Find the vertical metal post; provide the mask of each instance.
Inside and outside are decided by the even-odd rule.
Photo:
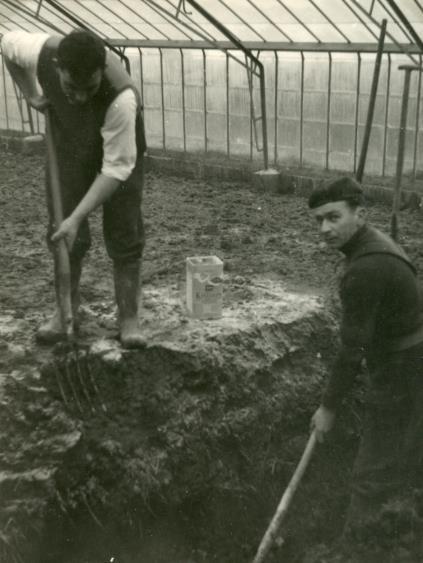
[[[415,127],[414,144],[413,167],[413,180],[417,179],[416,178],[417,164],[417,158],[419,142],[419,130],[420,108],[421,95],[422,79],[422,74],[423,73],[419,72],[418,81],[417,91],[416,108],[416,116]],[[420,53],[419,58],[420,67],[422,67],[422,56]]]
[[[268,146],[267,127],[266,102],[265,78],[264,68],[262,64],[259,68],[259,72],[261,99],[261,109],[262,125],[263,147],[263,154],[264,164],[265,170],[269,168]]]
[[[357,84],[356,89],[355,112],[355,122],[354,145],[354,173],[356,173],[357,163],[358,141],[358,132],[359,110],[360,95],[361,77],[361,53],[357,51]]]
[[[383,154],[382,161],[382,176],[385,177],[386,165],[386,157],[387,145],[388,127],[389,109],[390,95],[391,73],[391,54],[388,54],[387,84],[386,87],[385,111],[384,124]]]
[[[203,61],[203,101],[204,123],[204,148],[206,155],[208,151],[208,141],[207,118],[207,73],[206,54],[204,49],[202,49]]]
[[[248,73],[251,71],[247,67],[247,78],[249,82],[249,91],[250,113],[250,128],[249,126],[250,132],[250,161],[254,160],[253,159],[253,131],[255,134],[254,125],[254,120],[255,116],[254,112],[253,89],[253,76],[249,77]],[[248,60],[246,56],[246,63],[248,63]]]
[[[327,171],[329,168],[329,163],[330,141],[330,121],[331,99],[331,93],[332,71],[332,53],[330,52],[328,53],[329,59],[328,82],[328,89],[327,112],[326,136],[326,156],[325,167]]]
[[[185,154],[186,152],[186,119],[185,96],[185,81],[184,62],[184,58],[183,51],[184,50],[180,49],[181,61],[181,75],[182,105],[182,109],[183,131],[183,148]]]
[[[143,107],[144,109],[144,87],[143,68],[143,55],[140,47],[138,47],[139,56],[140,74],[140,87],[141,99]]]
[[[394,240],[398,240],[398,234],[399,230],[398,221],[398,217],[401,200],[401,185],[405,148],[408,106],[411,72],[420,68],[419,67],[408,65],[403,65],[398,68],[405,71],[400,122],[397,158],[396,172],[391,220],[391,235]]]
[[[226,126],[227,148],[227,157],[230,158],[230,125],[229,121],[230,109],[229,86],[229,58],[226,52]]]
[[[303,164],[303,137],[304,115],[304,82],[305,62],[305,58],[304,53],[305,52],[301,51],[301,75],[300,98],[300,168]]]
[[[4,97],[5,105],[6,125],[6,129],[10,129],[9,117],[8,108],[7,96],[6,79],[6,72],[5,67],[4,58],[3,56],[1,57],[2,61],[2,71],[3,83]]]
[[[256,142],[256,146],[258,146],[257,141],[257,135],[255,121],[254,103],[253,96],[253,78],[252,61],[245,54],[245,65],[247,73],[249,100],[250,119],[249,122],[249,157],[251,162],[253,159],[253,133],[254,135],[254,139]]]
[[[31,106],[30,105],[27,101],[26,104],[27,112],[28,116],[28,120],[31,134],[33,135],[35,132],[34,123]]]
[[[164,87],[164,78],[163,61],[163,57],[162,50],[163,49],[159,48],[160,58],[160,63],[161,85],[161,98],[162,120],[162,146],[164,151],[166,151],[166,141],[165,120]]]
[[[363,177],[372,126],[375,105],[376,101],[378,84],[384,45],[385,36],[386,32],[387,20],[383,18],[381,26],[381,30],[379,38],[372,83],[371,88],[368,111],[359,162],[356,174],[357,181],[361,183]]]
[[[268,157],[266,111],[265,96],[264,68],[262,63],[253,54],[250,49],[247,49],[239,39],[234,34],[209,12],[196,0],[186,0],[190,5],[225,36],[235,47],[243,52],[259,70],[261,101],[261,108],[262,110],[260,118],[263,124],[263,149],[264,165],[267,170],[268,167]]]
[[[275,59],[275,88],[274,111],[274,125],[275,129],[274,134],[274,163],[276,167],[278,157],[278,93],[279,71],[279,60],[278,53],[275,49],[274,53]]]
[[[23,109],[23,102],[22,100],[18,98],[17,88],[15,84],[16,101],[18,106],[18,108],[21,120],[21,129],[24,134],[25,132],[25,127]]]

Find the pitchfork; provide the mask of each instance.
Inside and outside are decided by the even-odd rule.
[[[65,240],[61,239],[55,243],[54,252],[56,284],[58,288],[58,301],[61,321],[63,332],[66,336],[67,347],[62,352],[68,357],[65,362],[63,372],[57,367],[56,372],[56,379],[63,402],[69,408],[74,404],[81,414],[88,408],[92,412],[96,412],[99,403],[103,412],[107,412],[107,408],[101,399],[100,394],[93,375],[88,364],[86,354],[79,351],[74,332],[74,321],[72,313],[71,292],[71,274],[69,252]],[[50,194],[52,205],[54,224],[58,227],[62,222],[64,218],[59,168],[54,137],[54,122],[51,115],[51,109],[47,108],[45,112],[46,140],[48,159],[48,170],[50,181]]]

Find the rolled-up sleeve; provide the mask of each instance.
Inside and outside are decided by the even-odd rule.
[[[103,151],[102,174],[123,182],[129,177],[135,165],[137,154],[135,125],[136,121],[137,103],[134,91],[130,87],[118,95],[107,110],[104,124],[101,130],[101,134],[103,139]]]

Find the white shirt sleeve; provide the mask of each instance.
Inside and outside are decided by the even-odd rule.
[[[1,41],[2,54],[13,63],[34,73],[36,73],[38,61],[41,49],[46,41],[50,36],[46,33],[31,33],[20,30],[10,31],[4,34]]]
[[[48,33],[30,33],[25,31],[18,30],[5,33],[1,40],[1,47],[3,56],[20,67],[26,70],[28,74],[33,76],[36,87],[40,93],[42,90],[37,78],[37,68],[39,56],[42,48],[44,44],[50,36]]]
[[[106,176],[125,181],[130,175],[135,165],[137,154],[135,128],[137,105],[136,96],[132,89],[127,88],[118,95],[106,112],[105,121],[101,131],[103,142],[103,160],[101,172]],[[2,54],[12,62],[36,75],[39,56],[44,43],[51,36],[46,33],[31,33],[24,31],[18,30],[5,33],[1,40]]]
[[[101,173],[107,176],[124,182],[130,175],[135,165],[137,154],[135,126],[136,120],[137,103],[135,93],[131,88],[128,88],[119,93],[108,109],[106,113],[104,124],[101,130],[101,134],[103,139],[103,160]]]

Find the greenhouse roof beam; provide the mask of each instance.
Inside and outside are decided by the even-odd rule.
[[[314,0],[309,0],[309,3],[326,19],[337,32],[338,33],[348,42],[346,43],[351,43],[350,39],[345,35],[342,31],[329,17],[326,12],[321,9],[315,2]]]
[[[217,42],[209,33],[209,38],[201,31],[196,30],[189,24],[180,20],[180,24],[201,37],[202,41],[189,40],[185,42],[180,40],[172,41],[166,41],[150,40],[143,42],[140,40],[115,40],[112,44],[128,47],[147,47],[149,46],[160,49],[164,48],[192,48],[192,44],[203,45],[196,48],[215,49],[224,50],[228,57],[250,70],[250,68],[241,60],[230,53],[229,50],[242,49],[245,53],[245,49],[241,47],[234,47],[233,42]],[[156,8],[157,13],[163,13],[172,16],[163,6],[157,5],[154,0],[144,0]],[[185,10],[183,14],[189,21],[195,25],[199,25],[191,19]],[[234,40],[240,43],[238,39],[234,38]],[[252,72],[256,74],[253,68]],[[261,41],[259,44],[262,45]]]
[[[93,16],[103,24],[107,25],[109,27],[115,31],[119,34],[124,38],[128,38],[118,29],[118,27],[109,22],[106,22],[106,20],[95,12],[81,1],[82,0],[75,0],[78,6]],[[146,36],[143,37],[146,38]]]
[[[261,42],[244,41],[243,44],[246,48],[252,51],[258,50],[259,51],[321,52],[344,53],[375,53],[377,50],[377,43],[319,43],[312,42],[298,43],[281,42],[269,41],[264,44]],[[185,49],[218,49],[224,51],[235,49],[231,41],[216,41],[212,43],[208,41],[184,40],[152,40],[124,39],[113,38],[108,40],[112,45],[116,46],[140,48]],[[384,52],[394,54],[419,54],[420,50],[418,46],[414,44],[397,44],[385,43]]]
[[[303,0],[297,3],[291,0],[235,0],[211,0],[207,0],[207,12],[239,41],[230,50],[241,49],[240,45],[252,45],[261,50],[268,50],[268,44],[276,45],[281,43],[281,49],[286,49],[285,40],[294,46],[294,50],[301,50],[304,43],[315,43],[317,51],[336,52],[341,41],[351,44],[356,52],[363,50],[360,41],[374,42],[375,48],[364,48],[368,52],[375,51],[383,13],[387,13],[388,24],[386,49],[392,41],[399,50],[408,55],[416,54],[414,46],[419,46],[418,54],[423,52],[423,40],[420,36],[419,25],[423,24],[423,0],[339,0],[330,3],[322,0]],[[51,30],[64,34],[76,26],[90,29],[104,38],[136,39],[155,42],[168,39],[170,48],[173,41],[185,40],[193,42],[193,48],[202,40],[210,43],[219,50],[226,39],[233,40],[222,33],[218,26],[206,21],[200,10],[187,0],[74,0],[0,0],[4,7],[0,24],[0,33],[18,25],[30,31]],[[352,15],[345,17],[345,9]],[[200,8],[205,5],[198,1]],[[415,56],[412,61],[416,64]]]
[[[67,10],[59,4],[54,0],[43,0],[79,27],[96,33],[96,31],[92,29],[83,22],[73,14]],[[114,46],[109,43],[108,41],[103,38],[104,43],[123,60],[128,71],[129,71],[130,67],[129,59],[121,52]]]
[[[386,35],[390,38],[397,47],[405,54],[407,54],[413,63],[413,64],[417,65],[419,64],[417,60],[406,50],[401,49],[401,44],[397,41],[393,35],[387,31]],[[379,22],[362,7],[357,1],[358,0],[350,0],[356,7],[367,15],[372,22],[374,24],[380,27],[380,26]],[[394,23],[398,23],[397,21]]]
[[[150,6],[155,8],[156,13],[163,14],[169,17],[166,18],[168,22],[172,20],[177,21],[185,28],[195,35],[207,41],[213,42],[214,38],[209,36],[209,37],[206,36],[204,31],[200,31],[200,32],[189,24],[176,17],[168,10],[153,0],[145,0],[146,4]],[[191,20],[185,12],[182,12],[185,16],[190,21],[195,25],[198,25]],[[185,33],[184,33],[188,39],[192,40],[192,37]]]
[[[252,60],[258,65],[256,66],[262,66],[260,62],[253,54],[251,50],[245,47],[244,43],[239,40],[236,36],[219,21],[210,14],[195,0],[186,0],[189,4],[193,6],[199,13],[209,21],[233,44],[232,49],[235,45],[236,48],[241,50]]]
[[[277,0],[278,4],[282,6],[302,27],[313,37],[315,38],[318,43],[322,42],[321,41],[320,38],[315,35],[308,27],[304,22],[302,22],[300,18],[281,1],[283,0]]]
[[[166,10],[160,6],[156,6],[154,2],[150,2],[149,0],[144,0],[151,10],[162,17],[168,23],[175,29],[179,32],[183,34],[189,41],[193,39],[188,35],[184,29],[181,29],[182,23],[180,25],[176,25],[174,16]]]
[[[407,29],[400,21],[397,21],[397,19],[390,6],[386,1],[387,0],[379,0],[381,6],[392,21],[395,22],[399,29],[410,42],[413,42],[413,38],[412,36]]]
[[[141,36],[142,36],[146,39],[148,39],[148,37],[134,26],[131,23],[125,22],[125,24],[136,32]],[[119,17],[119,16],[110,6],[106,6],[104,2],[102,0],[98,0],[99,3],[106,9],[112,14],[117,17]]]
[[[14,2],[13,0],[0,0],[4,4],[13,8],[18,12],[27,16],[26,21],[32,20],[34,26],[36,26],[39,30],[39,26],[34,22],[34,19],[44,25],[47,29],[42,30],[44,31],[48,31],[46,30],[51,29],[57,32],[62,33],[59,28],[47,20],[45,20],[41,16],[37,16],[18,2]]]
[[[152,23],[145,19],[145,17],[141,15],[141,13],[136,12],[133,8],[128,5],[124,0],[121,0],[121,4],[130,12],[147,24],[158,33],[168,40],[171,40],[171,37],[162,31],[156,26]]]
[[[415,42],[419,47],[423,54],[423,43],[420,38],[419,34],[417,33],[412,25],[394,0],[386,0],[399,19],[407,30],[410,35]]]
[[[0,4],[2,11],[0,12],[0,16],[7,18],[8,22],[10,22],[18,27],[22,27],[26,31],[31,31],[31,29],[27,29],[23,27],[22,23],[17,23],[9,14],[10,11],[13,15],[17,15],[8,5]],[[22,16],[21,16],[23,20],[28,23],[36,26],[37,30],[44,32],[45,28],[38,24],[38,22],[33,22],[33,17],[29,16],[22,12]],[[5,13],[3,10],[5,8],[9,11]]]
[[[342,0],[344,5],[346,6],[363,25],[368,32],[378,41],[378,35],[374,32],[363,18],[362,16],[357,13],[357,11],[352,8],[347,1],[348,0]],[[353,0],[353,4],[355,4],[354,0]],[[380,27],[379,23],[377,25]]]
[[[234,15],[249,29],[256,35],[264,42],[266,42],[266,39],[251,25],[235,11],[227,5],[225,1],[223,0],[218,0],[218,2]]]
[[[269,16],[258,7],[253,1],[254,0],[247,0],[248,3],[259,13],[282,35],[288,39],[288,41],[292,42],[293,41],[276,23],[271,20]]]
[[[247,49],[241,41],[226,27],[210,13],[206,10],[195,0],[185,0],[194,8],[208,21],[234,44],[239,49],[243,52],[247,60],[251,61],[251,65],[245,64],[249,73],[248,78],[252,80],[252,74],[258,75],[260,86],[260,97],[261,115],[254,119],[254,124],[260,119],[262,126],[262,147],[264,164],[264,168],[267,169],[269,164],[268,151],[267,122],[266,110],[264,64],[253,54],[251,50]],[[243,62],[237,61],[241,64]]]

